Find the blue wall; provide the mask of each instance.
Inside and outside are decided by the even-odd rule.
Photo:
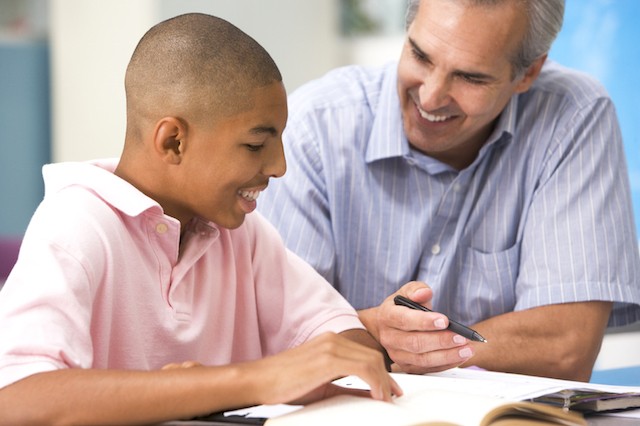
[[[605,85],[616,106],[622,130],[626,150],[637,229],[640,239],[640,20],[640,0],[566,0],[565,20],[563,28],[550,53],[551,58],[565,65],[582,70],[594,76]]]
[[[50,161],[50,109],[49,56],[46,41],[24,41],[0,42],[0,236],[22,236],[35,209],[43,196],[43,187],[41,171],[42,165]]]

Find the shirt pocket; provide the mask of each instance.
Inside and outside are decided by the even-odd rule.
[[[464,302],[464,306],[459,306],[461,317],[471,324],[499,314],[512,311],[515,307],[517,294],[515,287],[519,269],[520,243],[505,250],[496,252],[485,252],[469,247],[463,250],[464,255],[460,262],[460,274],[458,284],[459,293],[457,299]]]

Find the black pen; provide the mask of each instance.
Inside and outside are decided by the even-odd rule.
[[[482,342],[486,343],[488,341],[477,332],[470,328],[464,325],[453,320],[449,319],[449,324],[448,329],[464,337],[474,341]],[[427,312],[433,312],[433,311],[407,298],[400,295],[394,296],[394,301],[396,305],[400,305],[411,308],[411,309],[420,310]]]

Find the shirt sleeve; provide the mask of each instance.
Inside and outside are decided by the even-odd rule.
[[[32,224],[23,241],[19,258],[0,295],[0,388],[35,373],[73,367],[90,367],[92,359],[92,348],[89,330],[92,297],[88,285],[68,286],[69,283],[88,283],[88,278],[79,261],[58,245],[39,240],[33,219]]]
[[[261,331],[268,354],[273,354],[298,345],[324,332],[338,333],[351,329],[364,329],[354,308],[323,278],[307,263],[295,254],[284,247],[282,240],[273,226],[257,213],[251,217],[258,236],[255,241],[255,253],[253,259],[254,274],[256,282],[257,307],[260,319]]]
[[[613,105],[608,97],[599,97],[575,112],[568,121],[559,122],[556,136],[541,174],[539,186],[534,195],[523,238],[521,266],[516,310],[552,303],[575,302],[593,300],[606,300],[617,301],[609,325],[625,324],[632,318],[624,318],[633,311],[637,312],[637,307],[623,302],[640,300],[637,240],[632,212],[628,177],[621,135]]]

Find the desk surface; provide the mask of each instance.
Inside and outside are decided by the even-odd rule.
[[[638,419],[607,416],[599,415],[601,416],[593,416],[585,417],[589,426],[614,426],[618,425],[623,426],[638,426]],[[171,422],[163,423],[157,426],[231,426],[233,423],[217,421],[208,422],[200,421],[177,421],[175,422]]]

